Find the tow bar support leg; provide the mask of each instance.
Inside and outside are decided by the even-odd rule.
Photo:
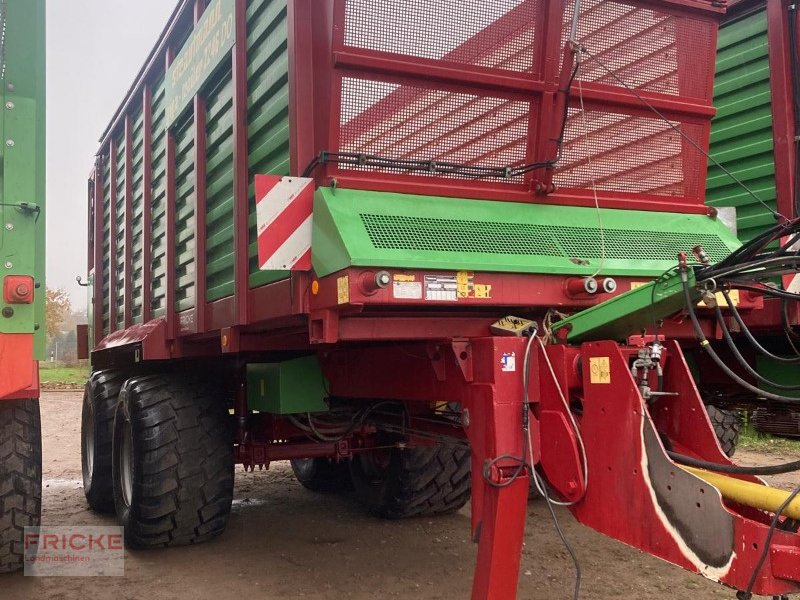
[[[472,448],[472,474],[473,492],[472,511],[473,537],[479,545],[472,595],[473,600],[513,600],[516,596],[528,498],[529,482],[527,468],[523,465],[527,460],[527,447],[523,442],[522,417],[522,362],[525,343],[517,338],[488,338],[473,343],[475,374],[475,381],[471,387],[467,406],[469,417],[468,433]]]

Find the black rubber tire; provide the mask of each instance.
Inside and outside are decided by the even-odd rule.
[[[112,473],[117,520],[124,528],[126,546],[134,548],[160,547],[200,543],[224,532],[230,515],[234,480],[234,448],[229,415],[222,394],[207,382],[194,379],[190,376],[155,375],[128,379],[121,389],[114,422]]]
[[[41,428],[38,399],[0,401],[0,574],[21,569],[24,564],[23,538],[25,527],[39,527],[41,514],[42,470]]]
[[[83,400],[81,426],[81,462],[84,493],[91,510],[104,513],[114,512],[112,469],[112,441],[114,416],[120,389],[126,377],[119,371],[100,371],[92,374],[85,386]]]
[[[352,482],[350,477],[349,466],[347,462],[334,460],[326,458],[310,458],[308,459],[294,459],[290,461],[293,472],[297,480],[306,488],[314,492],[329,493],[334,493],[352,490]]]
[[[713,405],[707,405],[706,407],[710,420],[723,452],[729,457],[734,456],[738,444],[741,424],[737,410],[723,409]]]
[[[356,454],[350,464],[350,472],[356,498],[373,514],[381,518],[392,519],[447,514],[461,509],[470,498],[471,487],[470,474],[470,452],[463,448],[441,445],[432,447],[386,450],[384,465],[377,469],[370,465],[375,461],[374,453]]]

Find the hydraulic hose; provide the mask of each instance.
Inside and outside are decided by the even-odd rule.
[[[800,460],[782,464],[754,467],[748,467],[736,465],[727,465],[715,463],[683,455],[673,451],[667,451],[667,455],[676,463],[686,466],[698,468],[721,473],[762,476],[776,475],[790,473],[800,471]]]
[[[800,385],[786,385],[771,381],[760,374],[748,363],[737,347],[725,322],[721,309],[717,305],[716,310],[717,320],[725,340],[729,348],[739,364],[753,377],[757,380],[773,388],[787,391],[800,390]]]
[[[757,351],[771,360],[781,363],[794,364],[800,363],[800,356],[792,357],[784,357],[774,354],[761,345],[752,333],[745,323],[738,310],[735,306],[727,291],[723,289],[722,293],[734,318],[745,337]]]
[[[771,393],[761,389],[751,384],[742,378],[729,368],[719,356],[713,348],[703,332],[696,313],[692,300],[685,265],[680,270],[680,277],[684,293],[685,302],[696,337],[703,349],[722,371],[742,387],[762,397],[779,402],[790,404],[800,404],[800,398],[797,398]]]

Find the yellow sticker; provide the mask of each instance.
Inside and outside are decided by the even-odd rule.
[[[611,384],[610,361],[609,357],[590,357],[590,383],[595,384]]]
[[[728,292],[728,294],[734,306],[738,306],[740,303],[740,294],[739,290],[732,290]],[[717,302],[720,307],[728,307],[728,304],[723,294],[718,292],[716,295]]]
[[[394,273],[393,279],[394,281],[401,282],[414,282],[417,280],[416,279],[415,275],[395,274]]]
[[[491,299],[491,294],[492,286],[487,284],[475,284],[475,298],[482,299]]]
[[[338,304],[347,304],[350,302],[349,285],[349,276],[344,276],[337,279],[337,294]]]
[[[728,292],[734,306],[738,306],[740,303],[740,294],[738,290],[732,290]],[[723,308],[727,307],[728,303],[722,293],[717,293],[715,294],[718,305]],[[631,290],[640,288],[647,284],[647,282],[631,282]],[[703,302],[699,302],[697,306],[704,306]]]

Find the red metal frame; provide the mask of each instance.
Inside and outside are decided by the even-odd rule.
[[[538,52],[542,77],[447,62],[446,57],[438,61],[350,47],[344,44],[344,0],[335,0],[333,13],[321,9],[312,14],[302,1],[290,9],[290,33],[294,54],[291,72],[313,72],[317,96],[326,101],[313,103],[307,95],[293,95],[293,138],[296,142],[292,155],[292,171],[299,174],[322,149],[335,151],[339,148],[342,77],[368,77],[383,82],[434,85],[437,90],[468,91],[503,98],[540,99],[531,103],[532,116],[530,134],[551,125],[554,119],[552,108],[557,95],[559,71],[557,64],[562,52],[563,10],[552,10],[540,24]],[[583,205],[593,205],[594,197],[585,191],[569,190],[556,196],[544,198],[537,196],[536,177],[518,184],[452,180],[432,177],[353,171],[327,164],[318,178],[321,184],[335,178],[339,186],[362,189],[376,189],[423,194]],[[688,98],[649,92],[639,92],[647,101],[671,119],[681,119],[704,127],[697,141],[706,148],[710,118],[715,114],[711,102],[714,72],[709,68],[702,98]],[[696,195],[680,198],[601,191],[598,195],[602,206],[705,213],[701,168],[691,174]],[[582,85],[585,102],[604,110],[617,109],[652,116],[639,99],[622,88],[586,82]],[[721,7],[699,2],[670,2],[671,8],[685,10],[696,18],[714,19],[722,12]],[[329,49],[305,48],[298,40],[319,39],[319,31],[334,33]],[[529,146],[528,161],[541,160],[545,145]],[[701,154],[691,159],[688,145],[684,143],[684,159],[698,165],[703,162]],[[357,118],[364,120],[376,111],[385,98]],[[710,49],[716,43],[716,33],[711,28]],[[475,40],[470,40],[454,52],[470,52],[463,49]],[[505,16],[491,26],[501,28]],[[333,69],[328,65],[333,54]]]
[[[232,51],[233,104],[234,210],[234,249],[235,253],[234,274],[234,299],[235,304],[234,317],[229,323],[240,325],[249,323],[249,171],[247,111],[248,84],[247,79],[247,39],[246,0],[236,0],[235,13],[235,36],[236,42]]]
[[[795,135],[795,118],[794,114],[790,52],[798,52],[798,48],[790,49],[788,0],[766,0],[770,75],[772,98],[774,154],[777,203],[777,211],[789,219],[795,217],[794,200],[796,152]]]

